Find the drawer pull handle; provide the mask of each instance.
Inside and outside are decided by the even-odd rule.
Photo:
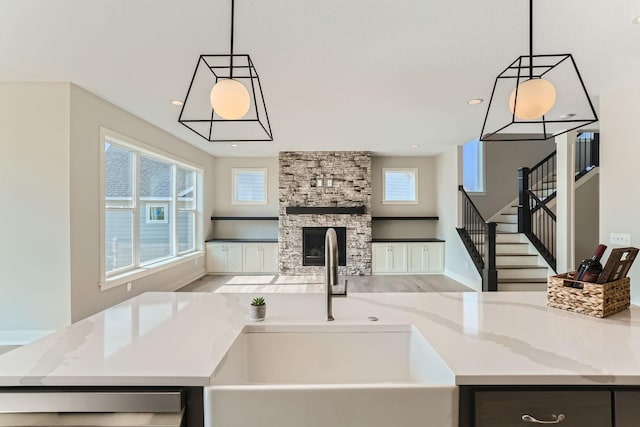
[[[553,419],[554,420],[546,421],[539,420],[530,415],[526,414],[522,416],[522,420],[526,422],[542,424],[557,424],[565,420],[565,415],[561,414],[557,416],[556,415],[552,415]]]

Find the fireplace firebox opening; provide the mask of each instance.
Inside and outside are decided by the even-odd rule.
[[[338,266],[346,266],[346,227],[308,227],[303,227],[303,266],[325,266],[325,234],[328,229],[332,228],[336,231],[338,247]]]

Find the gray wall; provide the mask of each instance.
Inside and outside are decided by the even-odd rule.
[[[631,233],[631,246],[640,247],[640,221],[638,217],[640,210],[640,191],[638,187],[640,180],[640,169],[637,164],[640,157],[640,147],[637,122],[640,115],[640,79],[636,79],[600,95],[600,127],[601,131],[600,162],[600,242],[608,244],[611,233]],[[630,273],[632,302],[640,305],[640,259],[636,259]],[[608,250],[605,257],[611,252]]]
[[[583,182],[576,183],[575,198],[575,267],[579,266],[582,259],[591,257],[599,242],[599,174],[592,170],[588,175],[582,178]]]
[[[461,165],[461,147],[452,147],[436,158],[436,173],[438,209],[439,220],[437,226],[437,237],[446,241],[445,246],[445,274],[475,290],[481,290],[482,285],[481,278],[461,241],[456,229],[458,227],[459,199],[458,185],[462,182]]]
[[[372,216],[437,216],[438,212],[436,161],[435,157],[417,156],[413,157],[372,157]],[[382,199],[384,194],[382,173],[383,168],[414,168],[418,169],[418,204],[383,204]],[[373,238],[436,237],[437,221],[374,221],[372,225]]]
[[[0,213],[0,344],[23,343],[68,324],[71,319],[70,296],[69,150],[69,83],[0,83],[0,115],[3,119],[0,129],[0,189],[4,205]]]
[[[142,278],[132,282],[132,290],[128,292],[125,285],[102,291],[97,286],[100,280],[100,249],[99,150],[103,149],[100,133],[101,126],[143,143],[160,152],[200,166],[204,171],[203,182],[213,182],[213,157],[77,86],[71,84],[70,123],[70,160],[71,218],[71,318],[75,321],[143,292],[149,291],[172,290],[204,274],[204,261],[203,257]],[[202,218],[208,218],[213,210],[213,196],[205,187],[202,202],[203,215],[196,220],[204,224],[204,235],[211,233],[211,222]],[[200,248],[203,242],[195,242]]]
[[[531,167],[555,150],[555,144],[553,139],[547,141],[503,142],[485,142],[485,194],[474,194],[470,196],[482,215],[487,220],[512,201],[517,198],[518,194],[517,172],[518,168],[525,166]]]
[[[278,217],[278,158],[274,157],[258,158],[215,158],[215,173],[211,182],[206,185],[214,192],[215,200],[213,216],[243,216],[248,217],[252,216],[273,217]],[[235,205],[231,204],[232,196],[232,168],[267,168],[267,205]],[[225,221],[212,221],[212,230],[207,238],[268,238],[277,239],[278,231],[278,221]]]

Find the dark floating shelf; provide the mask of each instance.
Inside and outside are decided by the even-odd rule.
[[[213,216],[209,219],[214,220],[233,220],[244,221],[259,220],[276,221],[280,219],[277,217],[217,217]]]
[[[419,216],[421,217],[415,216],[374,216],[373,215],[372,220],[439,220],[439,216]]]
[[[297,214],[365,214],[365,206],[345,207],[297,207],[291,206],[286,208],[286,214],[292,215]]]

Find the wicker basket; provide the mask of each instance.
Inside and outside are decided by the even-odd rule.
[[[566,273],[549,277],[547,293],[548,306],[578,313],[602,318],[624,310],[630,306],[630,281],[629,277],[603,284],[597,284],[573,280],[573,273]]]

